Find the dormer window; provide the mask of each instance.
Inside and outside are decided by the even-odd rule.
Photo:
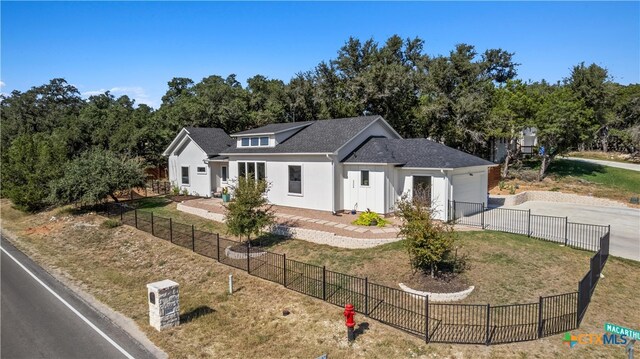
[[[241,138],[241,146],[244,147],[265,147],[269,146],[269,137],[267,136],[262,136],[260,137],[245,137]]]

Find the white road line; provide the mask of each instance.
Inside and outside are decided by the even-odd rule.
[[[10,258],[47,290],[56,298],[61,302],[95,331],[112,345],[118,350],[126,357],[130,359],[136,359],[97,327],[61,297],[30,271],[21,263],[9,253],[2,247],[0,247],[0,251],[1,250]]]

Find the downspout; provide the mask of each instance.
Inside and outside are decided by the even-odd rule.
[[[335,166],[334,159],[328,154],[326,154],[327,159],[331,160],[331,175],[332,173],[331,179],[332,177],[331,184],[331,194],[332,192],[331,198],[331,202],[332,214],[336,215],[335,204]]]
[[[446,196],[444,206],[445,211],[444,216],[445,219],[449,218],[449,201],[451,197],[451,183],[449,178],[444,170],[445,169],[440,169],[440,171],[443,175],[445,179],[446,187]]]

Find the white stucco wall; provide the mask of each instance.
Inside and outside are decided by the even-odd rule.
[[[229,160],[230,180],[236,180],[238,176],[238,162],[266,162],[266,179],[271,185],[268,195],[269,202],[278,205],[319,210],[332,211],[332,178],[331,161],[324,156],[314,155],[274,155],[272,156],[234,156]],[[288,165],[302,165],[302,195],[297,195],[288,193]]]
[[[169,170],[169,179],[172,185],[177,185],[181,190],[186,189],[192,195],[211,196],[211,182],[210,178],[211,168],[203,161],[207,159],[207,155],[192,140],[187,139],[183,145],[178,148],[175,152],[170,155],[168,160]],[[183,184],[181,180],[181,166],[189,166],[189,184]],[[206,174],[197,174],[197,167],[206,167]]]

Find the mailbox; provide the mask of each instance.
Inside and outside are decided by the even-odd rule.
[[[164,280],[157,282],[147,284],[149,309],[149,315],[150,325],[159,331],[168,328],[179,325],[180,320],[179,299],[179,284],[170,280]]]

